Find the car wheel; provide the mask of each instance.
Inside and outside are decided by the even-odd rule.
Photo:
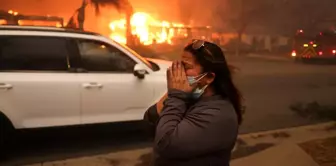
[[[8,119],[0,112],[0,158],[4,157],[6,153],[4,153],[8,150],[10,138],[12,137],[14,129]]]

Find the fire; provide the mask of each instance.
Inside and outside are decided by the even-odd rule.
[[[148,14],[143,12],[136,12],[131,19],[132,35],[137,36],[140,42],[145,45],[149,45],[155,43],[165,43],[172,44],[172,38],[177,35],[176,29],[186,27],[182,24],[171,23],[166,21],[160,21],[156,20]],[[111,22],[109,25],[109,27],[112,32],[110,38],[122,44],[126,44],[125,30],[126,24],[126,19],[121,19]],[[184,36],[187,34],[185,33],[182,35]],[[182,30],[178,30],[179,33]]]
[[[7,21],[3,19],[0,19],[0,25],[6,25],[7,23]]]
[[[59,22],[52,21],[48,21],[32,20],[18,20],[18,24],[21,25],[39,26],[45,26],[58,27],[58,28],[62,27],[62,24]]]
[[[11,10],[9,10],[8,13],[14,15],[14,16],[18,15],[18,12]]]

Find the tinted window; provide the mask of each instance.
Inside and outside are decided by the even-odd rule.
[[[65,39],[58,38],[40,37],[8,37],[4,38],[1,38],[0,45],[1,43],[0,52],[0,70],[33,70],[66,71],[69,65],[68,60],[68,53]]]
[[[90,72],[125,72],[130,73],[128,72],[133,72],[133,69],[136,63],[129,57],[124,53],[118,49],[114,47],[101,42],[88,40],[82,40],[78,42],[78,45],[79,49],[82,59],[82,67]]]

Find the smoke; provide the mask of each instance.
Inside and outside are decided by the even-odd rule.
[[[168,1],[164,0],[128,0],[133,7],[135,12],[146,12],[150,14],[155,18],[159,20],[164,20],[174,22],[180,22],[195,26],[221,26],[222,21],[220,19],[221,15],[218,15],[218,9],[225,10],[225,2],[228,0],[172,0]],[[0,9],[5,10],[13,10],[23,14],[32,15],[50,15],[63,17],[65,21],[68,21],[75,12],[82,4],[82,0],[0,0]],[[86,30],[93,31],[97,31],[101,33],[108,32],[109,30],[107,24],[114,19],[119,19],[124,17],[115,7],[101,7],[100,18],[96,18],[94,7],[89,7],[86,12],[91,14],[86,14],[85,19],[85,24]],[[99,0],[103,2],[107,0]]]
[[[225,0],[211,0],[207,1],[201,0],[172,0],[168,1],[164,0],[129,0],[135,11],[147,12],[155,16],[159,19],[163,19],[169,21],[186,21],[186,15],[190,15],[190,18],[196,22],[202,24],[209,24],[216,17],[215,12],[217,10],[218,4],[222,4],[225,3]],[[7,10],[12,9],[24,14],[51,15],[61,16],[69,19],[76,9],[79,8],[82,3],[82,0],[0,0],[1,5],[0,9]]]
[[[11,9],[17,11],[21,13],[28,14],[47,15],[47,14],[60,16],[69,18],[74,12],[78,8],[82,5],[82,0],[0,0],[0,5],[1,3],[0,9],[7,10]],[[178,16],[174,10],[171,10],[177,8],[177,0],[168,1],[158,0],[128,0],[133,7],[135,11],[141,11],[151,13],[160,17],[170,16],[175,18]]]
[[[1,0],[1,4],[0,9],[5,10],[12,10],[17,11],[24,14],[31,15],[51,15],[60,16],[66,18],[70,18],[70,17],[74,12],[77,8],[81,6],[82,0],[56,0],[58,1],[52,0]]]
[[[207,25],[214,26],[221,26],[222,22],[222,16],[223,12],[219,13],[219,11],[226,11],[227,9],[226,0],[207,0],[209,1],[201,0],[182,0],[180,1],[179,2],[179,7],[180,19],[186,24],[197,26],[203,26]]]

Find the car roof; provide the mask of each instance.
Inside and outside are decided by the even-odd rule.
[[[92,32],[78,30],[76,29],[67,28],[63,28],[43,26],[27,26],[9,25],[0,25],[0,31],[3,30],[7,30],[24,31],[30,31],[47,32],[51,32],[64,33],[68,33],[81,34],[90,35],[101,36],[100,34]]]

